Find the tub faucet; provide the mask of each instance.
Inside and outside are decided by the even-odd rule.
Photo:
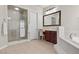
[[[76,33],[71,33],[69,37],[72,39],[73,36],[76,36]]]
[[[73,33],[72,32],[69,36],[71,40],[72,38]]]

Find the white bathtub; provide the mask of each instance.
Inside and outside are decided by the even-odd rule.
[[[63,38],[59,37],[58,42],[57,46],[56,44],[55,47],[56,49],[59,54],[79,54],[79,43],[77,43],[74,41],[70,39],[68,39],[61,37]]]
[[[79,44],[79,37],[75,36],[74,35],[71,39],[72,41],[78,44]]]
[[[77,41],[78,39],[78,37],[75,37],[72,39],[60,38],[61,39],[73,46],[79,49],[79,41]]]
[[[78,41],[79,37],[76,37],[77,36],[76,33],[69,33],[69,37],[66,38],[65,34],[64,33],[64,27],[62,26],[60,26],[58,31],[57,44],[56,46],[55,44],[55,47],[58,53],[73,54],[79,54],[79,39]],[[72,38],[74,39],[69,39]],[[74,35],[75,37],[73,37]]]

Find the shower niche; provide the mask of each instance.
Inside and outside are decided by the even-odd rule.
[[[28,25],[28,15],[27,12],[29,12],[25,9],[20,8],[15,6],[9,5],[8,6],[8,40],[9,42],[14,41],[22,40],[27,39]]]

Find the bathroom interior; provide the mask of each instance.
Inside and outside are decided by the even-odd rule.
[[[51,47],[55,46],[54,47],[57,52],[57,54],[78,54],[79,52],[79,5],[0,5],[0,19],[1,17],[0,25],[1,29],[0,30],[0,48],[3,49],[7,47],[12,45],[16,45],[16,44],[25,42],[28,43],[25,41],[30,41],[28,42],[35,40],[43,40],[54,44],[51,45],[53,46]]]

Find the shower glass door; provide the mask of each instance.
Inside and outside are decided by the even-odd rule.
[[[20,40],[27,39],[27,27],[28,29],[27,24],[27,10],[21,9],[22,8],[17,8],[17,7],[9,5],[8,8],[8,18],[9,16],[8,23],[8,40],[9,42],[14,41]]]

